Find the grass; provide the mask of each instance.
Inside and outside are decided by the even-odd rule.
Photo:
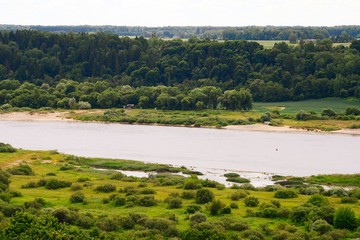
[[[123,163],[116,165],[113,161],[124,162],[127,167],[133,161],[98,159],[85,159],[57,153],[54,151],[36,151],[18,150],[17,152],[11,153],[0,153],[0,166],[4,169],[13,167],[25,161],[31,167],[35,174],[30,176],[12,175],[11,178],[10,191],[16,191],[22,193],[21,197],[12,198],[11,204],[20,205],[40,197],[46,201],[46,207],[54,209],[59,208],[76,208],[79,213],[84,214],[89,213],[93,214],[95,219],[101,216],[124,216],[131,213],[138,213],[145,214],[150,217],[167,218],[173,214],[175,214],[178,220],[176,226],[178,230],[183,231],[189,228],[188,214],[184,211],[187,206],[194,203],[194,199],[182,199],[182,208],[178,209],[169,209],[165,200],[170,194],[180,194],[184,191],[180,185],[166,186],[158,185],[154,179],[144,178],[134,178],[134,181],[129,182],[124,179],[116,180],[111,178],[114,170],[102,171],[97,171],[90,167],[95,163],[100,165],[110,161],[113,168],[118,167],[124,167]],[[155,192],[154,196],[158,203],[157,205],[150,207],[135,206],[130,208],[123,206],[119,207],[115,207],[112,203],[104,204],[102,199],[109,198],[113,193],[104,193],[95,191],[96,187],[101,185],[110,184],[116,186],[117,191],[115,193],[122,197],[126,197],[126,193],[119,190],[131,187],[138,191],[145,188],[139,187],[140,183],[146,184],[146,189],[150,189]],[[256,217],[247,217],[246,208],[247,209],[242,199],[237,202],[239,209],[232,209],[232,213],[228,215],[211,216],[207,209],[207,205],[202,205],[201,211],[205,213],[210,221],[223,221],[227,219],[246,221],[253,230],[263,224],[275,227],[278,223],[287,223],[291,224],[290,220],[275,218],[271,219]],[[84,187],[81,191],[85,196],[87,204],[77,203],[71,203],[69,199],[74,192],[69,187],[55,190],[49,190],[44,187],[25,189],[20,186],[32,181],[36,182],[42,179],[51,179],[53,178],[60,179],[65,181],[69,181],[75,184],[80,184]],[[239,190],[233,189],[222,189],[210,188],[216,198],[228,206],[233,202],[229,196]],[[290,209],[305,203],[309,198],[309,196],[299,195],[299,197],[291,199],[279,199],[281,206]],[[324,176],[312,177],[308,180],[314,182],[316,178],[316,183],[329,182],[329,179],[357,179],[356,185],[360,187],[359,175],[342,175],[324,178]],[[259,199],[260,203],[270,203],[271,200],[275,200],[274,196],[274,192],[268,192],[260,190],[254,191],[248,190],[249,194]],[[327,197],[330,203],[336,208],[340,206],[340,198],[336,197]],[[360,206],[357,204],[348,204],[358,215],[360,214]],[[68,170],[60,170],[61,166],[66,164],[74,166]],[[141,166],[141,169],[146,169],[145,164],[140,162],[134,162],[134,166]],[[355,182],[341,180],[337,181],[342,184]],[[87,182],[78,182],[79,178],[87,179]],[[293,225],[299,230],[304,228],[300,225]],[[253,211],[257,211],[261,208],[252,208]],[[150,163],[149,168],[154,167]]]
[[[329,175],[323,175],[311,176],[307,178],[306,177],[306,182],[313,184],[331,185],[340,186],[355,186],[359,187],[360,185],[360,174],[331,174]]]

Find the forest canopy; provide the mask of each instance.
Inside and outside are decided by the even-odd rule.
[[[349,47],[339,46],[334,47],[332,40],[304,41],[294,47],[284,43],[278,43],[271,49],[265,49],[258,43],[238,40],[221,42],[194,38],[184,41],[179,39],[166,41],[155,37],[148,39],[141,37],[133,39],[106,33],[87,34],[83,33],[67,33],[63,34],[26,30],[0,32],[0,104],[10,104],[21,107],[68,107],[73,102],[87,102],[93,107],[116,107],[125,104],[139,104],[145,107],[158,107],[166,109],[195,109],[208,108],[251,109],[252,99],[256,101],[280,101],[330,97],[360,97],[360,40],[354,40]]]

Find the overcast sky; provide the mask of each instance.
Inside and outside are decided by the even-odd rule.
[[[360,0],[155,0],[29,0],[0,0],[1,11],[0,16],[0,24],[40,25],[120,25],[143,26],[224,26],[272,25],[293,26],[293,25],[312,26],[355,25],[360,25]]]

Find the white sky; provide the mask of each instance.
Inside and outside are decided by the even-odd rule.
[[[43,25],[116,25],[146,26],[238,26],[259,25],[292,26],[296,25],[309,26],[360,25],[360,0],[155,0],[27,0],[0,0],[0,24]]]

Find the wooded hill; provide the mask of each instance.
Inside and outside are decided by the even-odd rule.
[[[249,89],[255,101],[281,101],[307,99],[311,98],[360,96],[360,40],[353,41],[349,48],[342,46],[333,47],[332,41],[328,39],[311,42],[305,42],[293,47],[285,43],[276,44],[272,49],[265,49],[257,42],[235,41],[220,42],[193,38],[187,41],[177,40],[165,41],[155,37],[148,39],[141,37],[133,39],[105,33],[89,34],[82,33],[78,34],[73,33],[59,34],[38,31],[22,30],[13,32],[0,32],[0,80],[13,79],[20,81],[2,81],[0,88],[0,104],[14,103],[13,99],[19,96],[35,94],[42,95],[47,94],[61,98],[68,97],[90,102],[92,98],[97,99],[98,94],[110,89],[113,95],[119,94],[117,89],[121,88],[133,94],[136,88],[164,85],[166,104],[175,102],[174,109],[181,109],[184,101],[195,108],[197,101],[202,106],[216,107],[225,100],[217,98],[227,90]],[[210,96],[204,91],[192,100],[184,99],[192,90],[212,86],[216,93],[212,104],[205,104],[205,98]],[[142,95],[136,95],[125,103],[138,104]],[[145,95],[150,99],[156,99],[164,90],[157,90],[158,96],[150,96],[154,89]],[[242,96],[249,95],[245,90],[241,90]],[[120,105],[110,103],[105,106],[110,107]],[[25,88],[19,86],[26,82]],[[45,104],[39,104],[34,107],[40,107]],[[56,91],[63,94],[56,95]],[[56,100],[52,105],[56,106]]]

